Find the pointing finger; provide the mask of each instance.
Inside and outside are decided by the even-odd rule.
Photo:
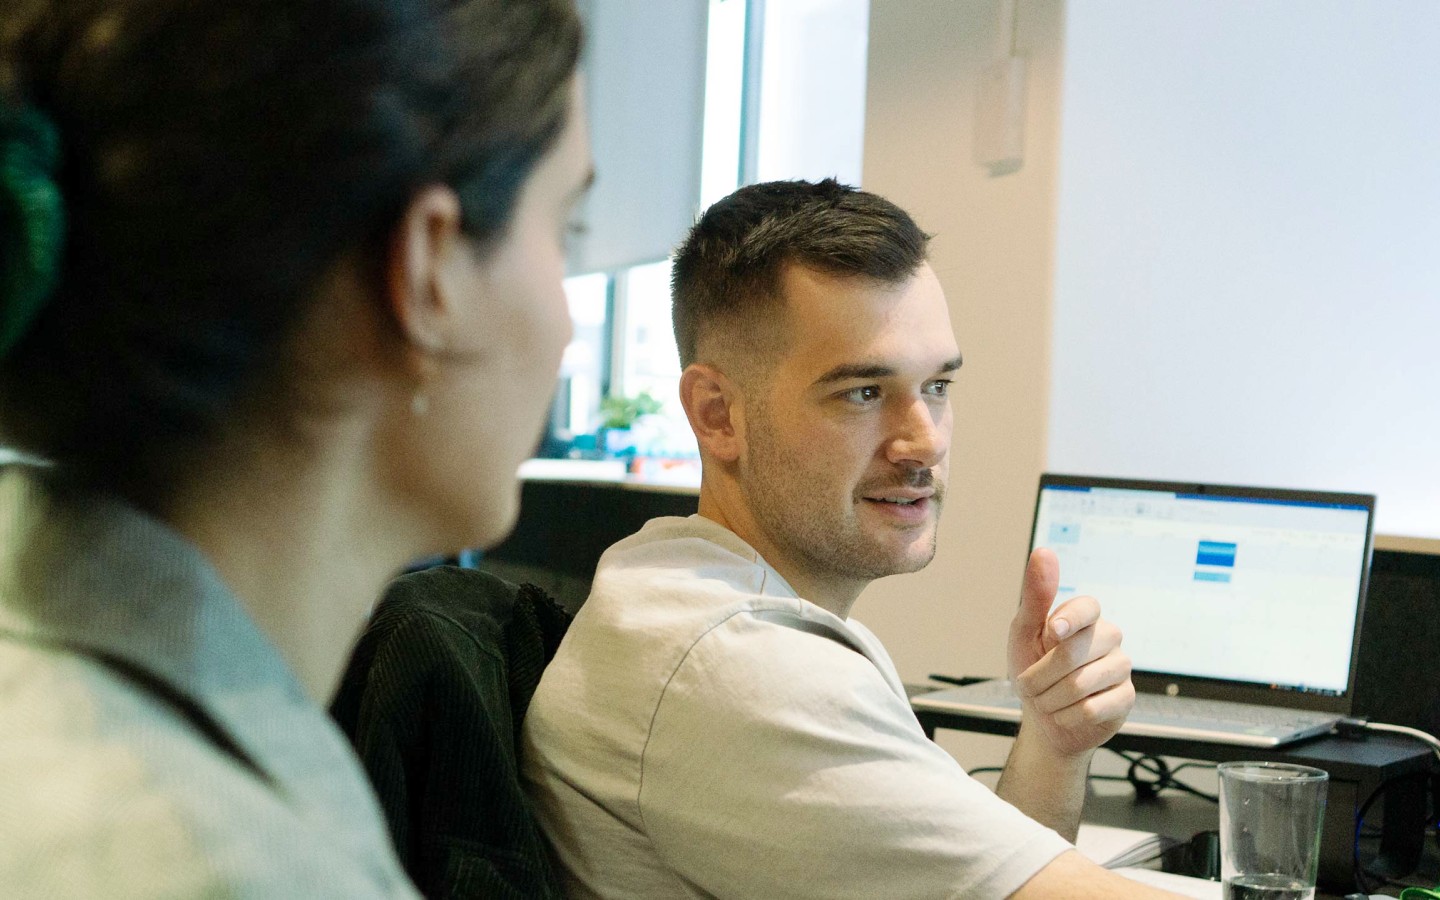
[[[1023,634],[1040,635],[1043,630],[1058,589],[1058,561],[1053,552],[1047,548],[1037,548],[1031,553],[1026,569],[1021,594],[1019,610],[1014,620],[1014,628]]]

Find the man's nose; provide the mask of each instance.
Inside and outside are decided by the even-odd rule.
[[[903,464],[926,468],[936,465],[943,459],[948,449],[950,435],[949,404],[935,404],[922,396],[909,401],[902,409],[897,411],[891,437],[887,445],[887,457],[893,464]]]

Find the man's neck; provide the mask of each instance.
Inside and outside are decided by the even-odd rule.
[[[829,577],[812,571],[783,551],[780,545],[771,539],[755,519],[747,504],[740,502],[738,492],[722,488],[713,479],[702,478],[698,511],[700,515],[726,528],[743,540],[794,589],[799,597],[832,613],[842,619],[848,619],[850,611],[867,583]]]

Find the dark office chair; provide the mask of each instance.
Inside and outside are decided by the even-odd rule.
[[[443,566],[401,576],[391,583],[353,655],[330,712],[354,744],[380,798],[400,859],[420,890],[429,897],[560,898],[561,894],[546,847],[519,779],[520,725],[544,667],[552,658],[570,618],[547,594],[531,585],[518,586],[482,571]]]

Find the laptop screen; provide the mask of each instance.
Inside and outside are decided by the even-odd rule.
[[[1046,475],[1042,477],[1031,544],[1053,548],[1061,564],[1058,603],[1082,593],[1097,597],[1107,618],[1120,625],[1140,689],[1348,712],[1370,553],[1374,497],[1363,495]]]

